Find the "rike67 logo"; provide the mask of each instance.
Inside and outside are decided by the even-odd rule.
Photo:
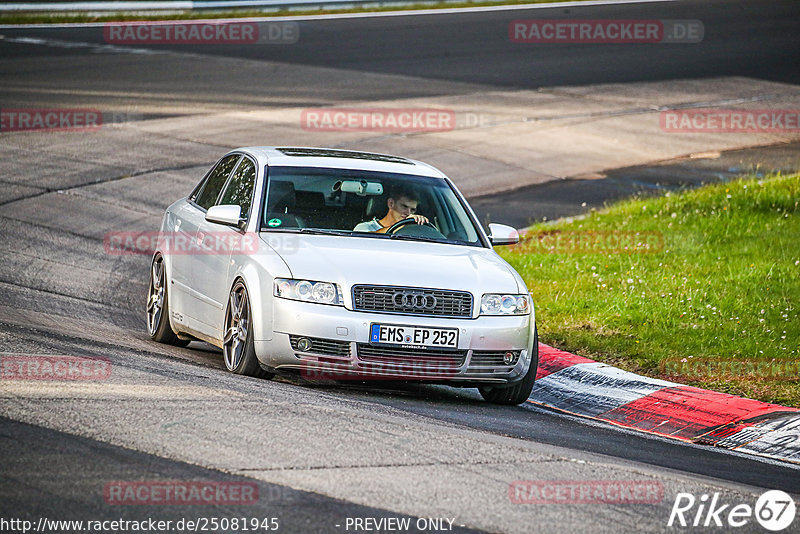
[[[689,493],[678,493],[674,502],[667,525],[681,527],[741,527],[751,524],[753,517],[759,525],[769,531],[777,532],[788,528],[792,523],[796,514],[796,505],[791,496],[781,490],[771,490],[762,494],[757,500],[754,507],[748,504],[740,504],[722,503],[719,492],[712,495],[704,494],[698,498]]]

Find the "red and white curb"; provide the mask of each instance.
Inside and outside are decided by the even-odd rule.
[[[683,441],[709,445],[796,463],[800,463],[800,410],[638,375],[539,343],[539,365],[536,382],[529,402],[572,414],[602,421],[615,425]]]

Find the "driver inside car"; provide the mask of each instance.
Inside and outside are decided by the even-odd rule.
[[[416,214],[419,198],[410,188],[404,187],[394,187],[390,190],[387,202],[388,212],[382,219],[373,218],[372,220],[359,223],[353,231],[385,233],[391,226],[404,219],[412,218],[418,224],[424,224],[429,223],[428,219],[424,216]]]

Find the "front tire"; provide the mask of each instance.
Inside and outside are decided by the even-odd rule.
[[[530,366],[526,374],[521,381],[509,387],[480,387],[479,391],[481,395],[486,401],[494,404],[507,405],[518,405],[524,403],[530,396],[537,375],[538,365],[538,331],[535,326],[531,361]]]
[[[154,258],[151,266],[150,279],[146,311],[147,317],[148,332],[151,338],[157,342],[183,347],[187,346],[190,341],[178,338],[172,329],[169,320],[169,307],[165,268],[163,257],[159,255]]]
[[[238,280],[230,292],[229,301],[225,321],[225,332],[223,340],[223,351],[225,366],[231,372],[242,375],[260,378],[271,378],[275,375],[262,369],[256,356],[254,347],[251,309],[249,296],[247,290],[242,281]]]

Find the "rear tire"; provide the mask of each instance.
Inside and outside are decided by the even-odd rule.
[[[178,338],[172,329],[169,320],[169,306],[164,261],[161,255],[154,257],[151,267],[150,278],[146,312],[148,331],[152,340],[158,342],[183,347],[187,346],[190,341]]]
[[[534,334],[534,338],[531,361],[529,369],[523,379],[510,387],[480,387],[479,391],[481,395],[486,401],[494,404],[507,405],[518,405],[523,403],[529,398],[537,375],[538,365],[538,331],[535,326]]]
[[[224,325],[223,352],[225,365],[228,370],[236,374],[267,379],[274,377],[274,373],[270,373],[261,367],[255,353],[253,337],[252,318],[249,295],[242,281],[238,280],[234,285],[231,291]]]

